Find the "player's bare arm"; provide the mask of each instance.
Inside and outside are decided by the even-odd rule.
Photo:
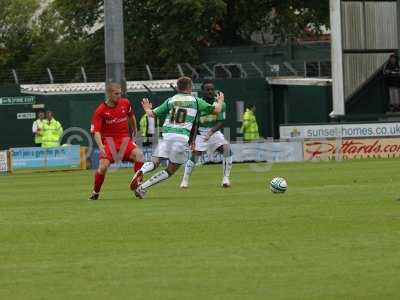
[[[132,137],[136,137],[137,135],[138,130],[137,129],[137,121],[135,115],[134,116],[133,114],[128,116],[128,120],[132,133]]]
[[[155,115],[152,109],[154,107],[148,98],[143,98],[142,102],[141,103],[144,110],[148,117],[155,117]]]
[[[105,149],[104,145],[102,141],[102,137],[100,132],[96,132],[94,133],[94,137],[96,144],[97,144],[100,151],[102,155],[105,155]]]

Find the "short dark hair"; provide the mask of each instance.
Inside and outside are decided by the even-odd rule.
[[[254,104],[247,104],[247,108],[250,109],[254,108],[257,106]]]
[[[205,85],[209,84],[213,84],[214,85],[213,81],[209,80],[205,80],[202,82],[201,89],[202,90],[204,90],[205,86]]]
[[[180,77],[177,81],[177,88],[179,92],[187,91],[188,89],[192,87],[192,79],[188,77],[184,76],[182,77]]]

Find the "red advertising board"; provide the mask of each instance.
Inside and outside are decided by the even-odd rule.
[[[387,158],[400,157],[400,138],[383,138],[379,139],[354,139],[332,140],[320,140],[304,141],[304,160],[311,160],[320,159],[325,160],[333,160],[339,157],[343,159],[379,158]]]

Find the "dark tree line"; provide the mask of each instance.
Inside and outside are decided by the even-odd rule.
[[[126,59],[129,64],[147,64],[166,67],[182,62],[197,63],[199,58],[199,51],[202,47],[227,46],[250,44],[252,34],[256,32],[266,32],[281,42],[291,38],[299,37],[308,34],[319,34],[321,26],[329,24],[329,2],[318,0],[204,0],[124,0],[124,8]],[[40,0],[0,0],[0,7],[5,8],[0,11],[0,67],[22,69],[29,73],[48,66],[61,69],[76,68],[82,65],[101,65],[104,61],[103,0],[70,1],[60,0],[53,0],[46,6],[40,5]]]

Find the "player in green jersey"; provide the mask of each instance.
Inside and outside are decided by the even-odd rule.
[[[223,128],[223,122],[226,118],[226,106],[224,102],[221,112],[218,114],[209,114],[205,112],[201,113],[199,121],[199,127],[194,145],[194,150],[189,160],[186,162],[184,175],[181,184],[181,188],[188,188],[189,184],[189,178],[201,154],[207,151],[207,152],[211,154],[218,150],[223,156],[223,162],[222,160],[223,172],[222,187],[226,188],[231,186],[230,179],[230,174],[232,166],[232,156],[229,144],[220,130]],[[216,94],[214,84],[210,81],[205,81],[202,85],[202,89],[204,100],[211,104],[215,103],[216,99]]]
[[[187,77],[180,77],[177,82],[177,87],[178,93],[174,96],[168,99],[158,107],[153,109],[150,101],[145,98],[142,102],[142,106],[146,113],[150,117],[156,117],[160,119],[165,119],[162,129],[163,137],[159,142],[153,154],[153,161],[145,163],[141,169],[136,173],[131,182],[131,188],[138,198],[143,198],[150,187],[167,179],[175,173],[181,165],[187,161],[189,153],[189,144],[191,140],[195,126],[201,113],[208,114],[220,114],[224,103],[224,96],[221,92],[217,97],[215,104],[210,104],[203,100],[192,96],[192,88],[193,84],[191,79]],[[160,163],[160,159],[166,159],[170,162],[165,170],[159,172],[143,183],[143,175],[156,169]]]

